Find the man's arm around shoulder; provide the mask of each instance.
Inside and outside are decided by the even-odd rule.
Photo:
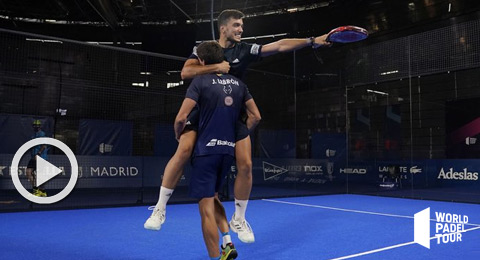
[[[181,72],[181,77],[183,80],[188,79],[190,79],[198,75],[200,75],[212,73],[219,73],[226,74],[230,71],[230,66],[228,62],[224,61],[221,63],[212,64],[208,65],[201,65],[198,59],[194,59],[190,58],[185,62]]]

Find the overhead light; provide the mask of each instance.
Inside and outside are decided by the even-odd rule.
[[[99,45],[102,44],[107,45],[111,45],[115,44],[119,45],[123,43],[119,42],[114,42],[116,43],[112,42],[87,42],[87,43]],[[142,42],[125,42],[125,44],[130,45],[142,45]]]
[[[151,75],[151,72],[140,72],[141,75]]]
[[[388,71],[380,73],[380,75],[385,75],[394,74],[400,72],[398,70],[394,70],[392,71]]]
[[[55,110],[57,111],[56,112],[60,114],[61,116],[65,116],[67,113],[67,109],[63,109],[59,108]]]
[[[299,11],[298,10],[298,8],[290,8],[286,10],[288,11],[287,12],[291,13]]]
[[[368,89],[367,89],[368,94],[369,93],[373,93],[377,94],[384,95],[388,96],[389,94],[384,92]]]
[[[184,84],[184,81],[178,81],[180,82],[167,83],[167,89],[176,87]]]
[[[62,44],[63,43],[62,41],[54,40],[43,39],[33,38],[26,38],[26,41],[43,42],[41,43],[58,43]]]
[[[139,83],[132,83],[132,86],[141,87],[149,87],[149,83],[148,81],[144,83],[143,82]]]

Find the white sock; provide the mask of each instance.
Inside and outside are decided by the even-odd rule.
[[[245,219],[245,214],[248,202],[248,200],[241,200],[235,199],[235,220],[241,220]]]
[[[166,205],[168,201],[173,193],[174,189],[169,189],[162,186],[160,189],[159,199],[156,205],[156,208],[158,208],[163,211],[164,210],[166,209]]]
[[[222,235],[222,247],[225,248],[227,244],[232,242],[231,239],[231,235],[230,237],[229,232],[223,233],[221,231]]]

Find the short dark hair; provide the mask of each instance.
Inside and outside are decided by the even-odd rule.
[[[204,64],[206,65],[210,64],[221,63],[224,59],[224,54],[223,49],[218,42],[214,41],[203,41],[197,48],[197,56],[206,63]]]
[[[231,18],[236,19],[243,19],[245,16],[241,11],[233,9],[227,9],[223,11],[222,11],[218,17],[217,20],[218,25],[218,29],[220,29],[220,26],[225,25],[226,25]]]

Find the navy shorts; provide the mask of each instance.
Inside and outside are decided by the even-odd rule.
[[[198,132],[199,116],[199,111],[198,106],[195,106],[187,117],[187,122],[185,127],[184,130],[193,130]]]
[[[235,128],[236,134],[236,141],[242,140],[249,136],[249,131],[245,123],[241,120],[237,120],[236,125],[236,130]]]
[[[219,191],[223,184],[226,175],[232,165],[234,158],[233,156],[225,154],[216,154],[212,155],[198,156],[193,158],[193,162],[190,183],[189,196],[200,199],[214,197],[215,193]]]

